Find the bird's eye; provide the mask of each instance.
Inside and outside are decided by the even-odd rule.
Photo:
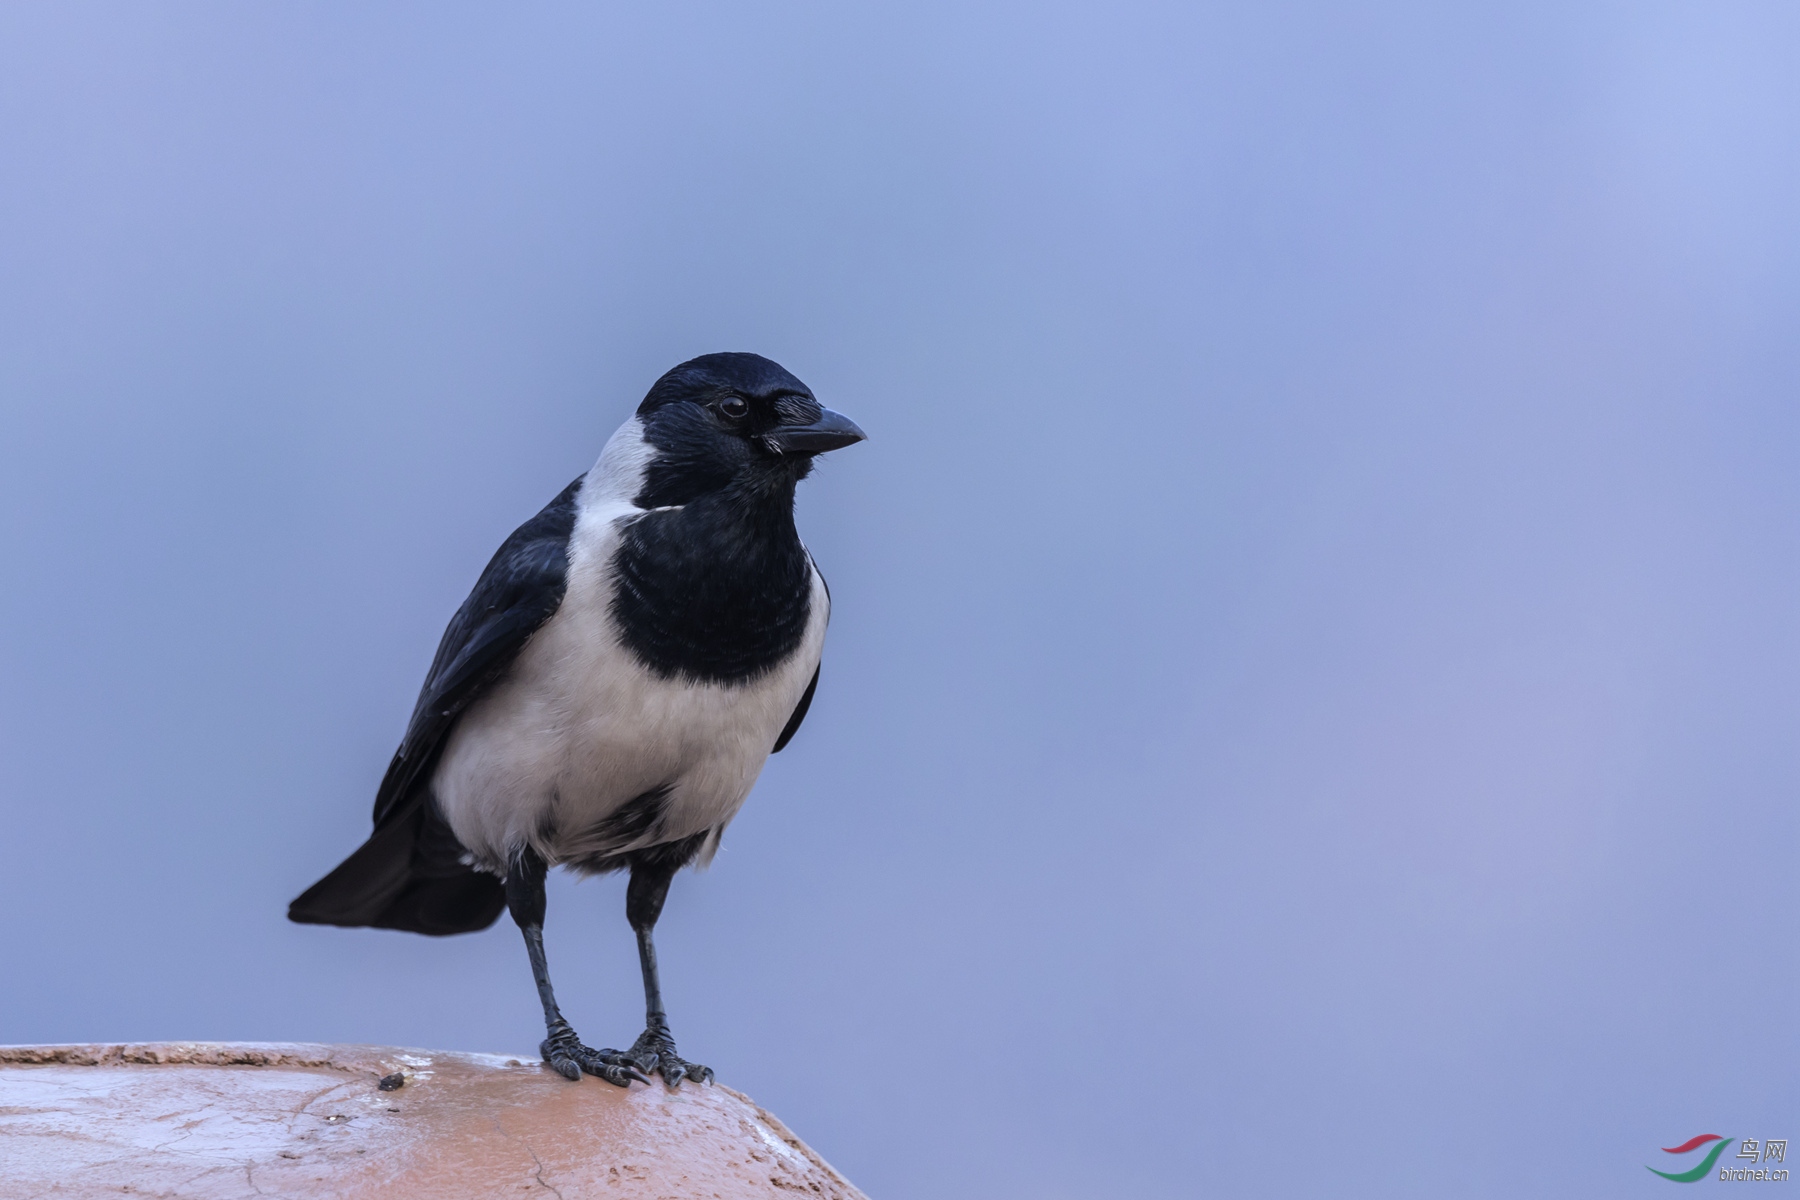
[[[727,417],[735,420],[745,416],[749,409],[748,403],[742,396],[728,396],[719,402],[718,407],[719,411]]]

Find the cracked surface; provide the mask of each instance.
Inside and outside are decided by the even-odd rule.
[[[0,1048],[0,1200],[44,1196],[316,1197],[554,1195],[564,1200],[592,1197],[770,1197],[803,1193],[818,1200],[866,1199],[768,1113],[727,1087],[544,1086],[549,1067],[534,1058],[416,1051],[379,1046],[168,1044]],[[382,1093],[379,1080],[398,1072],[405,1077],[401,1088]]]

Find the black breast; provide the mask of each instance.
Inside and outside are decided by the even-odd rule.
[[[744,506],[742,496],[717,491],[677,508],[652,512],[629,523],[614,557],[615,581],[610,610],[628,648],[657,676],[723,683],[747,682],[788,659],[802,641],[810,614],[811,564],[793,526],[791,506]]]

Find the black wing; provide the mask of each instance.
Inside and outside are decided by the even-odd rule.
[[[773,747],[771,754],[778,753],[785,748],[797,732],[806,716],[815,693],[819,678],[819,667],[815,667],[815,672],[807,687]],[[827,596],[828,620],[830,599],[829,585],[808,552],[808,560],[819,577]]]
[[[417,785],[440,752],[457,717],[505,671],[531,636],[558,609],[567,587],[568,544],[576,518],[576,496],[583,480],[579,477],[534,517],[514,531],[499,548],[446,629],[403,738],[377,794],[372,815],[377,829],[418,793]]]
[[[776,741],[771,753],[779,753],[791,740],[800,727],[808,711],[816,689],[819,677],[819,670],[817,666],[813,676],[790,718]]]
[[[567,587],[567,545],[574,525],[579,478],[503,543],[446,630],[403,739],[379,789],[374,806],[374,833],[358,850],[289,905],[289,918],[300,923],[379,927],[442,935],[487,928],[504,908],[501,881],[463,864],[463,849],[428,799],[430,773],[459,715],[505,671],[534,632],[558,609]]]

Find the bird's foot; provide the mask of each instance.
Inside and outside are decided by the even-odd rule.
[[[571,1081],[578,1081],[584,1072],[621,1087],[628,1087],[633,1080],[649,1083],[648,1075],[637,1067],[634,1061],[614,1050],[595,1050],[584,1045],[572,1029],[564,1023],[540,1044],[540,1052],[544,1061],[560,1074]]]
[[[677,1088],[684,1078],[700,1083],[710,1082],[714,1075],[711,1068],[682,1059],[677,1054],[674,1040],[667,1026],[659,1023],[646,1028],[629,1049],[623,1052],[607,1050],[601,1052],[602,1056],[616,1056],[617,1061],[625,1063],[646,1074],[653,1072],[660,1074],[669,1089]]]

